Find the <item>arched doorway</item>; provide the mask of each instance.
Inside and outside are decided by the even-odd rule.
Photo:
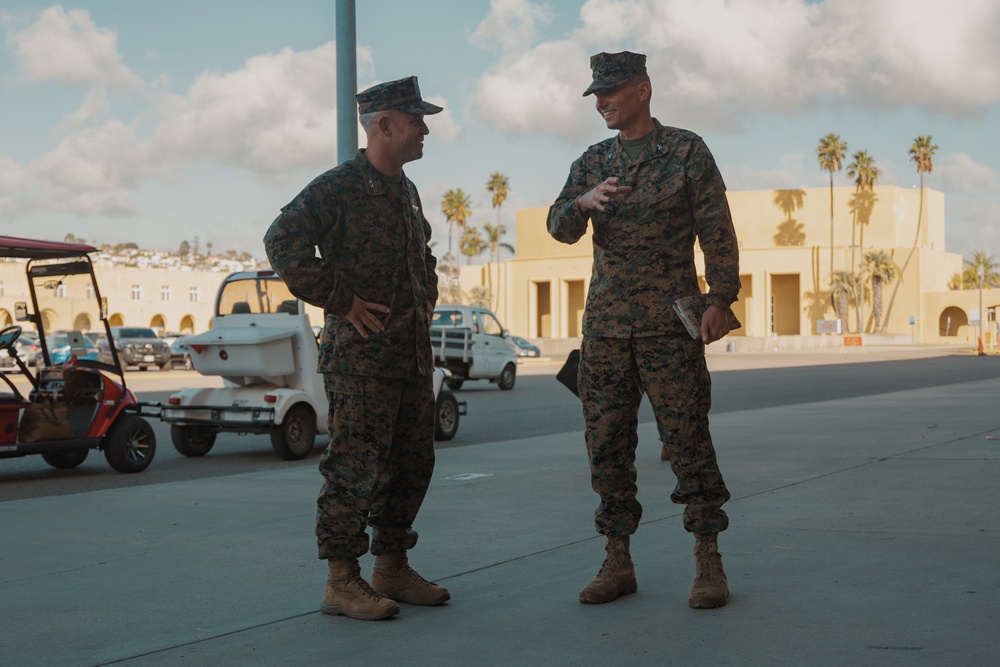
[[[74,320],[73,329],[80,331],[89,331],[92,327],[92,321],[88,313],[79,313]]]
[[[110,326],[124,326],[124,320],[123,316],[119,313],[115,313],[108,318]]]
[[[151,318],[149,327],[156,331],[161,335],[166,332],[165,318],[162,315],[158,314]]]
[[[966,313],[963,309],[952,306],[944,309],[939,318],[939,336],[946,337],[952,337],[957,336],[960,328],[968,325],[968,317]]]
[[[191,315],[186,315],[181,319],[180,326],[180,333],[187,335],[195,333],[194,323],[194,319]]]

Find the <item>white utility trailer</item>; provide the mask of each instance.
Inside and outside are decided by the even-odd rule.
[[[274,451],[285,460],[303,459],[311,451],[317,434],[327,434],[329,408],[321,374],[317,372],[318,342],[303,303],[294,297],[277,274],[270,270],[232,273],[220,285],[211,330],[185,339],[194,370],[203,375],[222,377],[223,387],[186,388],[172,395],[162,407],[160,419],[170,424],[173,445],[184,456],[203,456],[213,447],[218,433],[269,434]],[[459,416],[466,408],[446,389],[441,388],[447,374],[435,371],[436,437],[440,440],[452,439],[457,431]]]

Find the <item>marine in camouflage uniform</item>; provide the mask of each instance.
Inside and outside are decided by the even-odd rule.
[[[594,251],[593,272],[584,314],[579,379],[593,487],[601,499],[595,515],[597,532],[608,537],[608,558],[598,577],[581,592],[582,602],[607,602],[637,589],[629,551],[629,536],[636,531],[643,511],[637,496],[635,459],[637,416],[642,393],[649,395],[663,447],[678,482],[670,500],[686,505],[683,526],[696,535],[696,551],[715,551],[697,559],[700,579],[709,581],[708,589],[696,582],[689,601],[693,607],[722,606],[729,594],[715,544],[718,533],[728,527],[727,514],[720,508],[730,497],[718,466],[708,423],[711,393],[703,346],[729,332],[724,315],[739,294],[738,247],[721,175],[706,144],[695,133],[662,125],[648,112],[651,89],[643,54],[596,54],[591,61],[594,81],[584,94],[596,93],[598,111],[619,135],[591,146],[572,166],[566,184],[548,214],[548,231],[558,242],[576,243],[592,223]],[[700,293],[693,253],[696,238],[705,255],[708,308],[702,340],[691,339],[672,307],[676,298]]]
[[[428,132],[422,116],[443,110],[421,100],[416,76],[380,85],[358,94],[359,111],[369,144],[352,159],[318,176],[281,212],[264,237],[269,262],[295,296],[324,309],[326,319],[321,338],[318,371],[323,374],[330,407],[330,442],[319,464],[325,482],[318,499],[316,530],[320,558],[330,560],[330,572],[322,611],[359,618],[384,618],[400,611],[392,598],[418,604],[440,604],[449,598],[446,590],[423,580],[408,567],[405,553],[417,543],[413,523],[426,493],[434,468],[434,430],[433,361],[428,328],[438,293],[435,259],[429,247],[431,231],[414,184],[402,172],[402,163],[422,156],[422,139]],[[357,558],[369,550],[368,526],[372,526],[371,552],[377,556],[371,587],[359,576]]]

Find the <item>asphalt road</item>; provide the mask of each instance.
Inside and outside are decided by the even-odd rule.
[[[739,370],[713,370],[713,414],[768,407],[792,405],[993,378],[1000,375],[1000,357],[959,354],[924,358],[858,363],[837,363],[829,354],[815,365]],[[51,469],[39,456],[0,460],[0,502],[24,498],[71,494],[103,489],[229,475],[292,466],[315,466],[327,438],[320,437],[311,455],[302,461],[286,462],[274,455],[267,436],[221,434],[210,454],[200,458],[185,458],[174,450],[167,425],[153,421],[158,443],[156,457],[146,472],[127,475],[111,470],[100,451],[92,451],[82,466],[72,470]],[[501,391],[486,382],[469,382],[455,396],[468,404],[468,415],[462,418],[455,440],[436,444],[440,448],[492,443],[501,448],[506,441],[584,430],[580,402],[554,379],[555,366],[521,374],[513,391]],[[195,372],[174,371],[167,373],[130,374],[128,381],[140,400],[164,402],[172,391],[205,380]],[[647,402],[640,411],[640,422],[654,420]]]

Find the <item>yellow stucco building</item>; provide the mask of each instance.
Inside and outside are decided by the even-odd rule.
[[[925,188],[919,236],[920,190],[878,185],[873,192],[856,197],[855,188],[833,188],[832,195],[833,222],[831,243],[831,189],[729,191],[728,197],[740,246],[741,293],[733,308],[744,326],[728,338],[739,349],[770,346],[801,348],[843,345],[843,336],[828,332],[837,325],[830,287],[831,268],[846,271],[860,265],[863,254],[872,250],[885,250],[901,272],[916,238],[918,246],[904,272],[883,287],[883,317],[889,315],[884,333],[873,331],[871,281],[864,285],[864,343],[975,344],[977,331],[970,323],[979,317],[979,290],[951,291],[947,286],[950,278],[963,270],[962,256],[945,250],[945,202],[943,193]],[[479,285],[494,285],[493,307],[510,332],[535,339],[579,338],[592,264],[592,240],[590,232],[574,245],[559,244],[546,231],[547,207],[518,210],[516,225],[516,257],[497,264],[461,268],[460,281],[464,295]],[[1000,302],[1000,290],[983,291],[983,309],[991,319],[993,310]],[[853,300],[841,334],[857,334],[857,311]],[[995,321],[984,321],[987,344],[995,344]],[[698,250],[695,258],[704,289],[704,260]]]

